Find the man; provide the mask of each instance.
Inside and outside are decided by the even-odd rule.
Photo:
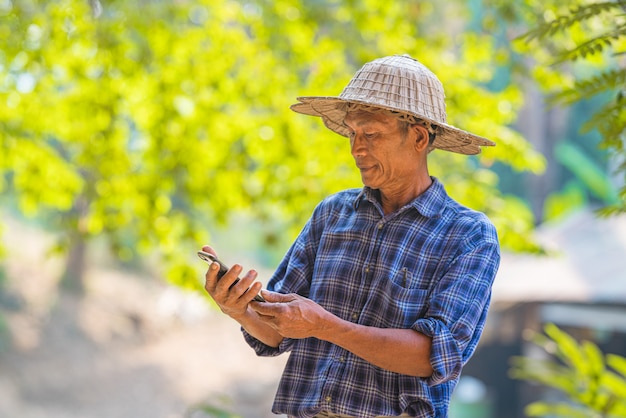
[[[476,347],[485,322],[493,281],[499,262],[499,247],[495,229],[484,215],[464,207],[449,198],[440,182],[428,173],[427,154],[435,148],[466,154],[477,154],[482,146],[496,144],[446,124],[444,93],[438,78],[419,62],[406,55],[381,58],[362,67],[338,97],[303,97],[291,108],[297,112],[321,117],[328,128],[350,139],[351,151],[365,188],[343,191],[322,200],[268,283],[268,291],[262,291],[266,303],[251,301],[261,288],[254,271],[247,272],[235,286],[229,288],[243,269],[237,264],[217,282],[215,262],[206,274],[206,289],[223,311],[241,324],[245,339],[261,357],[291,352],[276,395],[273,411],[295,417],[387,417],[391,416],[446,417],[450,398],[462,369]]]

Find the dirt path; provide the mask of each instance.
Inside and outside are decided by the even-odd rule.
[[[286,357],[258,358],[244,342],[236,324],[210,308],[202,298],[150,280],[116,271],[89,270],[89,292],[84,299],[58,295],[54,281],[60,268],[59,260],[38,258],[36,254],[48,244],[45,236],[16,224],[4,230],[4,240],[10,251],[6,268],[10,295],[0,302],[0,308],[12,336],[12,342],[0,352],[0,417],[5,418],[144,418],[182,418],[193,404],[208,404],[226,409],[245,418],[275,417],[269,410]],[[188,416],[207,417],[211,415],[198,412]]]

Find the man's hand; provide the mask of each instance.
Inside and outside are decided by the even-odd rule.
[[[212,263],[209,268],[205,276],[205,289],[224,313],[236,320],[242,318],[246,313],[250,302],[260,290],[262,286],[260,282],[254,282],[257,277],[257,272],[253,270],[248,271],[233,288],[229,287],[235,282],[242,271],[242,267],[236,264],[230,268],[228,272],[220,279],[217,278],[217,273],[219,269],[217,263]],[[218,256],[210,246],[204,246],[202,250]]]
[[[431,338],[411,329],[376,328],[357,324],[342,320],[311,300],[296,294],[282,294],[266,291],[261,292],[267,303],[252,301],[249,306],[255,312],[260,321],[281,336],[285,338],[299,339],[313,337],[333,343],[345,349],[379,367],[395,372],[413,376],[428,377],[433,371],[430,361]]]
[[[265,323],[274,329],[281,335],[286,338],[300,339],[310,337],[320,337],[324,332],[332,315],[322,307],[311,300],[296,294],[281,294],[263,290],[262,294],[267,303],[252,302],[250,306],[259,316],[261,321]]]

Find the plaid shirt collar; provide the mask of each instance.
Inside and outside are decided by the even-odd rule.
[[[441,182],[436,177],[431,177],[433,182],[427,190],[403,207],[397,212],[400,212],[412,207],[425,217],[430,218],[439,217],[445,208],[446,202],[448,196]],[[360,206],[361,202],[366,201],[370,202],[382,212],[382,209],[380,205],[379,192],[377,189],[371,189],[365,185],[359,194],[358,194],[353,203],[355,210]]]

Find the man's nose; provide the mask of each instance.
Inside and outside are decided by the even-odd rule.
[[[366,151],[366,142],[363,137],[364,136],[357,133],[352,136],[351,141],[351,152],[354,157],[364,155]]]

